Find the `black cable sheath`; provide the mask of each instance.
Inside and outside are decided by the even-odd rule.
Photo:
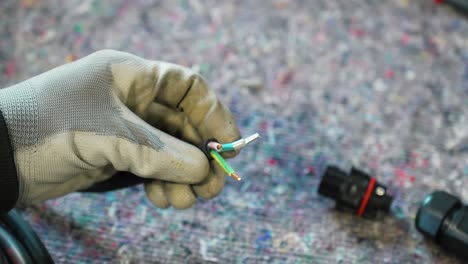
[[[16,172],[17,172],[14,157],[13,149],[11,144],[7,126],[5,120],[1,111],[0,112],[0,169],[2,173],[0,177],[0,213],[5,213],[14,207],[17,201],[19,193],[19,184]]]
[[[0,248],[0,263],[5,264],[11,264],[11,262],[9,261],[8,257],[1,247]]]
[[[151,179],[142,178],[135,175],[129,172],[118,172],[107,180],[100,182],[96,183],[87,189],[81,190],[78,192],[107,192],[125,188],[151,181]]]
[[[142,178],[135,175],[129,172],[120,171],[107,180],[100,182],[96,183],[90,187],[79,191],[80,192],[92,192],[96,193],[113,191],[141,184],[146,182],[150,182],[151,179]],[[210,150],[207,146],[209,142],[218,142],[218,140],[214,138],[206,140],[197,146],[205,155],[209,161],[213,160],[210,154]]]
[[[7,214],[1,216],[1,220],[9,230],[16,238],[25,248],[29,255],[34,261],[36,263],[43,263],[45,264],[54,263],[54,262],[48,251],[45,246],[29,224],[30,223],[26,222],[17,210],[13,209]]]
[[[32,261],[28,253],[17,239],[14,238],[3,225],[0,225],[0,246],[6,254],[12,263],[18,264],[22,264],[37,263]]]

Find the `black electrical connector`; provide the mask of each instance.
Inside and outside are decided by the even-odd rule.
[[[328,166],[320,184],[318,191],[319,194],[331,198],[335,200],[337,209],[353,213],[368,218],[374,218],[378,216],[380,212],[389,212],[393,197],[388,194],[386,187],[376,181],[376,179],[357,169],[353,168],[349,174],[334,166]]]
[[[465,260],[468,260],[468,206],[463,204],[461,200],[455,196],[443,191],[436,191],[426,197],[419,208],[417,214],[415,221],[416,228],[425,235],[433,239],[438,244],[447,250],[455,254]]]

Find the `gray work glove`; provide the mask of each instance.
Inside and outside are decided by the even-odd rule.
[[[97,182],[108,179],[118,171],[127,171],[144,178],[153,179],[145,184],[145,191],[150,200],[158,207],[187,208],[194,204],[197,196],[208,199],[218,195],[224,186],[225,178],[223,171],[194,146],[210,138],[215,138],[222,142],[234,141],[241,136],[230,112],[220,102],[201,77],[187,68],[163,62],[146,60],[131,54],[109,50],[103,50],[71,63],[56,68],[16,85],[0,90],[0,109],[3,113],[13,147],[19,185],[19,204],[30,204],[65,195],[88,187]]]

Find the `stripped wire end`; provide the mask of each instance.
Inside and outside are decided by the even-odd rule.
[[[241,179],[241,177],[235,173],[233,173],[229,176],[238,181],[242,180]]]
[[[222,144],[222,147],[220,151],[218,152],[234,151],[239,150],[243,148],[253,141],[261,137],[260,136],[258,133],[257,133],[255,133],[245,138],[240,139],[236,141],[230,143]]]
[[[241,179],[235,172],[234,170],[225,160],[217,151],[213,150],[211,150],[210,153],[211,156],[225,172],[228,175],[238,181],[242,180]]]
[[[251,135],[250,136],[245,138],[245,143],[246,145],[255,140],[259,138],[260,138],[260,134],[259,133],[255,133]]]
[[[208,142],[205,148],[208,150],[210,155],[218,164],[225,172],[229,176],[238,181],[240,181],[241,177],[235,173],[234,169],[233,169],[219,153],[223,152],[240,150],[251,142],[261,137],[257,132],[247,137],[240,139],[231,143],[221,144],[215,141]]]
[[[216,151],[219,152],[222,150],[222,144],[221,144],[217,142],[212,141],[208,143],[207,146],[208,148]]]

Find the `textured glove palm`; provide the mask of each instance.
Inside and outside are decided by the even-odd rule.
[[[5,118],[12,143],[20,188],[18,202],[25,204],[39,202],[85,188],[97,182],[110,178],[118,171],[127,171],[144,178],[154,179],[144,185],[149,198],[156,206],[164,208],[172,205],[177,208],[186,208],[191,206],[198,196],[208,199],[218,194],[224,185],[225,177],[219,167],[209,162],[202,152],[194,146],[209,138],[216,138],[221,141],[231,141],[240,137],[239,131],[230,113],[207,87],[201,77],[184,67],[157,61],[149,61],[127,53],[105,50],[92,54],[78,61],[61,66],[16,85],[0,90],[0,106]]]

